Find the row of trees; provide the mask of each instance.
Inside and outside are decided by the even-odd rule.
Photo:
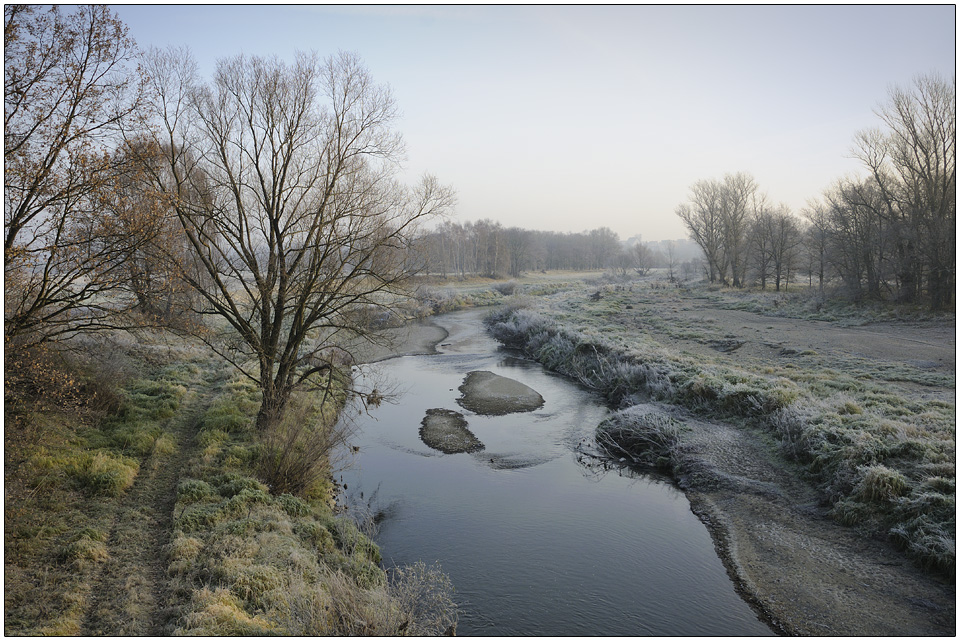
[[[868,172],[863,176],[841,178],[818,198],[813,199],[797,219],[785,205],[771,206],[751,176],[741,173],[727,175],[721,180],[701,180],[692,186],[689,200],[675,210],[704,254],[705,272],[710,281],[738,287],[773,282],[777,289],[788,284],[792,273],[803,269],[824,290],[825,284],[838,279],[845,293],[856,300],[888,298],[909,303],[925,298],[935,311],[952,306],[956,281],[955,85],[935,76],[920,76],[909,89],[894,88],[887,103],[877,111],[886,127],[862,131],[855,138],[854,153]]]
[[[427,272],[444,276],[465,277],[469,275],[518,277],[522,272],[559,269],[580,270],[604,269],[613,266],[622,249],[618,236],[608,228],[599,228],[587,232],[565,233],[528,230],[515,227],[505,228],[499,223],[487,219],[474,222],[460,223],[445,221],[423,237],[420,244],[425,262],[424,268]]]
[[[404,143],[393,127],[397,112],[389,89],[375,83],[356,56],[344,53],[323,61],[300,53],[291,65],[272,58],[238,56],[219,61],[212,81],[202,80],[186,50],[139,52],[123,25],[106,6],[69,8],[4,5],[5,162],[4,331],[7,354],[62,341],[88,330],[177,322],[258,383],[264,399],[256,421],[261,431],[279,423],[294,389],[309,384],[329,389],[336,363],[343,360],[330,346],[369,336],[364,321],[371,307],[389,306],[420,266],[411,247],[421,233],[421,223],[445,214],[453,203],[453,192],[428,176],[412,189],[395,180]]]
[[[690,201],[679,206],[676,212],[690,231],[691,237],[702,249],[704,258],[704,270],[709,280],[733,287],[743,287],[756,283],[765,288],[771,281],[777,290],[787,287],[791,276],[800,262],[802,238],[799,223],[784,204],[772,206],[761,192],[753,177],[744,173],[726,175],[723,180],[699,180],[691,189]]]

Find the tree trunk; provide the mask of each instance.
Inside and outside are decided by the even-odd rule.
[[[262,433],[279,423],[283,416],[290,394],[288,390],[282,390],[272,386],[268,389],[266,388],[262,389],[262,402],[256,418],[256,429],[258,433]]]

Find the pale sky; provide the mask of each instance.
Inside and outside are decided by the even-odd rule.
[[[209,79],[217,58],[244,53],[293,59],[294,50],[316,51],[323,57],[341,50],[359,53],[376,81],[390,85],[403,116],[396,125],[408,144],[406,168],[411,180],[428,171],[458,192],[457,221],[491,218],[507,226],[570,232],[608,226],[623,239],[642,233],[644,241],[683,238],[687,234],[674,212],[694,182],[740,171],[751,173],[772,202],[785,202],[796,214],[838,177],[860,171],[848,154],[856,131],[880,124],[874,112],[893,85],[907,86],[915,75],[936,72],[949,81],[955,78],[956,15],[954,5],[900,6],[339,6],[123,5],[114,7],[140,46],[188,45]]]

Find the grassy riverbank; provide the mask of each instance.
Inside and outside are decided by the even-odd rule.
[[[448,581],[437,569],[417,565],[387,574],[380,566],[379,548],[347,517],[335,514],[330,469],[296,495],[271,490],[261,479],[273,445],[253,432],[253,419],[260,399],[257,390],[199,347],[166,346],[164,338],[147,348],[117,347],[89,363],[49,361],[64,386],[73,390],[59,406],[42,401],[53,389],[8,390],[5,441],[5,633],[15,635],[239,635],[440,634],[456,625]],[[331,429],[336,408],[318,408],[300,396],[296,420],[318,431]]]

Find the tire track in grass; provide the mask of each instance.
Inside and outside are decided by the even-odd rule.
[[[166,557],[165,548],[171,539],[177,485],[193,450],[201,418],[222,387],[223,381],[212,368],[204,371],[206,380],[189,392],[181,409],[166,425],[165,432],[176,442],[172,452],[164,453],[156,450],[142,462],[135,482],[122,499],[114,517],[107,543],[109,555],[91,589],[91,602],[83,622],[81,636],[165,636],[171,634],[181,608],[166,572]]]

